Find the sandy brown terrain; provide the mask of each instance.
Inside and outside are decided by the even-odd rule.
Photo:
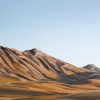
[[[13,49],[5,47],[0,46],[0,100],[91,100],[100,100],[100,74],[98,73],[96,73],[84,68],[79,68],[75,66],[55,58],[48,55],[44,53],[39,50],[35,49],[29,50],[23,52]]]

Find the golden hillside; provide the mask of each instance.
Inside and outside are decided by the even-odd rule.
[[[96,76],[100,77],[99,76],[99,74],[95,74],[95,73],[83,68],[79,68],[75,66],[55,58],[48,55],[37,49],[33,49],[24,51],[22,52],[15,49],[8,48],[6,47],[0,46],[0,100],[25,100],[57,100],[68,100],[79,99],[82,97],[77,97],[78,94],[86,92],[91,94],[91,91],[99,91],[100,89],[100,84],[99,78],[95,77]],[[75,94],[76,96],[76,97],[74,96]],[[72,96],[69,95],[74,95]]]

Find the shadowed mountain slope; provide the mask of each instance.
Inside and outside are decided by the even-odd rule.
[[[90,71],[100,73],[100,68],[97,67],[93,64],[89,64],[83,67],[84,68],[90,70]]]

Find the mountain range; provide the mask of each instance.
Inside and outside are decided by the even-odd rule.
[[[95,100],[99,100],[100,96],[99,93],[100,95],[100,68],[99,68],[92,64],[90,64],[86,66],[80,68],[73,65],[60,60],[53,57],[37,49],[33,49],[24,51],[21,51],[11,48],[0,46],[0,100],[47,100],[88,100],[90,99]],[[95,94],[94,96],[92,95]]]

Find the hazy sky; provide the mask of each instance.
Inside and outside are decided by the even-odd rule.
[[[37,48],[50,55],[70,63],[77,66],[83,66],[87,64],[94,64],[99,67],[100,67],[100,0],[0,0],[0,45],[6,46],[11,48],[15,48],[19,50],[24,50],[28,49]]]

